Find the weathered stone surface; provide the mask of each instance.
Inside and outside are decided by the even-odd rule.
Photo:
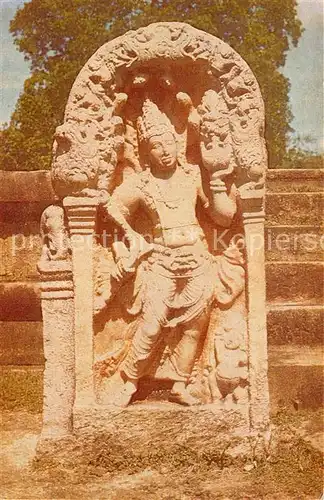
[[[0,282],[0,321],[41,321],[40,294],[40,288],[38,283],[28,282],[20,282],[6,283]]]
[[[318,345],[279,345],[275,346],[273,345],[269,347],[269,357],[272,367],[281,366],[321,366],[323,361],[324,346]]]
[[[323,407],[324,402],[323,397],[324,391],[323,368],[323,346],[312,347],[306,346],[273,346],[269,348],[269,382],[271,389],[270,396],[271,406],[273,411],[281,407],[285,407],[294,411],[308,408],[315,409]]]
[[[75,429],[75,436],[61,443],[56,444],[51,441],[42,440],[38,448],[37,459],[38,466],[45,466],[51,462],[56,465],[62,460],[69,467],[91,462],[94,467],[105,467],[107,471],[119,470],[141,467],[158,467],[171,464],[202,463],[212,460],[220,466],[238,461],[244,462],[253,457],[253,448],[254,442],[249,435],[247,416],[232,408],[182,408],[171,403],[135,405],[122,411],[122,412],[107,408],[76,410],[74,415]],[[267,454],[267,449],[263,449],[263,456]]]
[[[14,321],[5,321],[0,323],[0,365],[10,365],[14,366],[21,365],[38,365],[42,366],[44,364],[43,343],[43,326],[42,322]]]
[[[296,192],[322,192],[324,188],[324,169],[322,168],[315,169],[315,168],[308,169],[272,169],[267,172],[267,193]],[[319,167],[323,167],[323,164],[319,161]]]
[[[47,461],[35,461],[32,470],[24,467],[26,463],[33,459],[37,436],[41,422],[40,416],[7,412],[2,419],[1,447],[0,456],[3,484],[1,497],[18,499],[27,498],[67,498],[74,499],[81,498],[137,500],[142,497],[148,500],[163,499],[179,500],[185,498],[189,500],[205,499],[262,497],[277,498],[320,498],[322,490],[322,459],[323,439],[319,439],[318,433],[322,428],[323,413],[310,411],[297,413],[288,420],[293,428],[287,429],[287,413],[277,419],[279,425],[274,430],[272,436],[271,456],[256,467],[251,462],[241,467],[226,467],[231,461],[226,455],[223,460],[217,460],[217,456],[200,455],[195,462],[192,455],[186,455],[184,450],[178,450],[177,454],[171,454],[169,463],[159,464],[158,460],[147,468],[144,463],[129,462],[129,468],[125,470],[125,463],[118,462],[118,447],[112,450],[100,446],[100,441],[91,445],[92,450],[97,449],[95,464],[90,454],[85,455],[75,464],[71,463],[71,453],[67,464],[63,459],[54,470],[48,457]],[[316,438],[317,452],[312,446]]]
[[[28,415],[28,413],[41,413],[43,405],[43,367],[27,366],[0,366],[0,410],[18,411],[22,411]]]
[[[323,227],[302,225],[297,226],[289,225],[282,225],[278,226],[266,226],[265,233],[265,238],[266,260],[271,261],[290,262],[294,261],[299,263],[323,260],[324,254],[324,244]]]
[[[315,306],[299,305],[294,304],[292,305],[279,304],[269,306],[267,316],[267,326],[269,345],[297,344],[302,345],[321,345],[323,341],[324,309],[322,305]]]
[[[297,262],[268,262],[266,265],[267,287],[267,299],[269,303],[280,302],[302,304],[322,304],[324,283],[323,274],[324,264],[321,262],[303,262],[302,264]]]
[[[41,253],[41,247],[40,226],[39,221],[42,212],[47,205],[47,202],[22,203],[14,202],[8,203],[0,203],[1,223],[0,228],[0,250],[1,254],[0,269],[0,281],[10,281],[37,280],[37,276],[36,265]]]
[[[234,413],[244,414],[245,432],[265,433],[269,424],[268,399],[264,254],[262,245],[255,249],[251,241],[256,234],[263,239],[264,217],[264,184],[267,162],[264,134],[264,106],[258,85],[249,67],[230,47],[210,35],[181,23],[158,23],[111,41],[100,48],[82,69],[71,90],[62,125],[56,129],[53,151],[52,179],[55,190],[62,200],[62,206],[50,206],[42,215],[43,250],[39,266],[42,278],[42,304],[45,342],[44,423],[42,439],[63,436],[72,431],[72,401],[74,401],[73,428],[78,433],[88,421],[90,434],[97,431],[98,426],[109,431],[109,420],[98,404],[124,408],[134,403],[142,379],[148,377],[158,385],[167,380],[171,385],[168,400],[183,406],[201,406],[201,420],[197,409],[195,426],[202,431],[206,406],[212,403],[211,412],[216,423],[227,412],[223,402],[233,404]],[[219,255],[211,251],[213,230],[219,226],[233,231],[226,247]],[[113,222],[125,235],[108,248],[104,246],[101,232],[107,221]],[[119,317],[120,331],[116,330],[109,306],[114,299],[126,305]],[[72,267],[73,291],[69,279],[56,276],[58,265]],[[68,251],[61,251],[56,240],[64,237]],[[245,234],[246,252],[242,251],[241,230]],[[230,442],[241,424],[234,422]],[[131,417],[125,417],[132,429]]]
[[[3,224],[2,229],[5,235],[14,233],[15,234],[21,234],[27,235],[33,232],[34,228],[36,228],[35,223],[38,223],[38,232],[39,230],[39,225],[40,217],[43,211],[53,200],[44,200],[40,199],[40,200],[28,202],[17,202],[19,201],[5,202],[1,202],[1,223]],[[9,224],[15,224],[19,231],[12,231]],[[14,186],[11,187],[14,191]]]
[[[311,225],[315,226],[320,224],[323,218],[323,207],[324,193],[312,192],[307,193],[303,192],[298,193],[291,193],[283,192],[281,193],[268,193],[267,198],[267,224],[272,226],[277,225]]]
[[[41,251],[41,242],[39,232],[39,222],[37,232],[24,235],[21,233],[16,233],[3,239],[0,239],[0,245],[3,257],[0,266],[1,271],[0,282],[19,282],[36,280],[37,276],[37,271],[35,267],[39,258]]]
[[[311,366],[294,365],[288,366],[277,366],[269,368],[269,384],[271,387],[270,399],[271,409],[274,412],[281,408],[285,407],[294,412],[297,410],[322,408],[324,404],[323,397],[324,386],[323,381],[323,364]]]

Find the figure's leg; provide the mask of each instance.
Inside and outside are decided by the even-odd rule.
[[[146,315],[141,321],[139,326],[133,338],[132,343],[124,363],[123,366],[123,372],[127,379],[136,380],[142,377],[145,373],[149,359],[160,337],[161,331],[161,325],[159,319],[150,315],[150,318]]]
[[[157,318],[148,317],[142,319],[133,339],[131,346],[122,367],[121,374],[125,381],[123,389],[117,396],[114,402],[117,406],[126,407],[129,403],[138,386],[138,381],[144,374],[151,355],[160,337],[161,330],[161,326]]]
[[[186,387],[194,365],[198,352],[200,346],[207,329],[209,321],[209,314],[205,313],[198,318],[185,325],[180,341],[174,350],[171,357],[171,361],[176,371],[179,375],[179,380],[174,383],[169,400],[188,406],[196,404],[200,404],[198,400],[189,394]]]
[[[150,278],[149,296],[144,296],[144,310],[127,355],[122,365],[120,374],[125,382],[123,389],[119,395],[117,404],[121,406],[127,406],[131,399],[132,395],[136,392],[139,379],[146,374],[150,362],[151,356],[159,342],[162,326],[166,319],[168,310],[166,304],[167,300],[175,286],[173,281],[162,276],[151,273]]]

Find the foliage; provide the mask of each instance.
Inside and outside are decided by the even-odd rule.
[[[314,150],[315,139],[309,135],[304,135],[302,136],[298,135],[293,137],[291,141],[291,147],[289,147],[286,153],[283,158],[282,167],[285,168],[302,168],[306,169],[323,168],[324,164],[324,155],[319,153]]]
[[[289,44],[297,45],[302,29],[296,13],[297,0],[200,0],[194,3],[183,0],[79,0],[31,0],[18,10],[10,26],[16,45],[31,65],[32,75],[25,83],[23,92],[19,98],[9,126],[3,130],[0,156],[4,169],[38,169],[49,168],[52,139],[55,127],[62,122],[65,104],[72,84],[81,67],[100,45],[130,29],[134,29],[158,21],[185,21],[228,42],[248,62],[259,81],[266,106],[266,135],[271,165],[280,164],[285,151],[291,116],[288,103],[289,82],[278,69],[284,65]]]

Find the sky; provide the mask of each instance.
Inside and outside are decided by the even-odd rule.
[[[323,134],[323,32],[323,16],[324,0],[301,0],[298,6],[298,15],[302,22],[305,30],[299,42],[297,47],[290,50],[287,55],[286,63],[282,71],[290,80],[291,88],[289,95],[291,108],[294,118],[291,124],[295,131],[295,134],[302,135],[310,135],[314,140],[314,148],[322,152],[324,151]]]
[[[315,140],[311,147],[321,152],[324,151],[323,130],[323,0],[298,0],[298,13],[305,29],[297,48],[291,49],[288,53],[286,63],[282,71],[290,80],[291,88],[289,96],[291,108],[294,118],[291,124],[295,135],[304,136],[310,136]],[[17,7],[23,5],[24,0],[0,0],[0,32],[1,36],[0,57],[0,123],[8,122],[13,111],[18,97],[23,88],[24,80],[30,75],[29,66],[22,55],[14,45],[12,36],[9,32],[9,22],[14,16]]]

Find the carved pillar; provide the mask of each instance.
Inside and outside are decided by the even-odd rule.
[[[74,315],[73,286],[71,265],[70,261],[41,261],[38,267],[41,277],[41,299],[43,322],[44,353],[45,357],[44,384],[43,426],[41,438],[58,438],[68,435],[72,430],[72,414],[75,386],[74,363],[74,335],[73,331]]]
[[[95,400],[94,394],[93,375],[93,244],[96,216],[97,200],[88,198],[66,197],[63,201],[68,220],[72,253],[72,258],[74,289],[75,315],[74,319],[75,349],[76,393],[75,406],[88,406],[93,404]]]
[[[243,220],[245,236],[247,272],[248,346],[249,378],[250,404],[250,423],[252,431],[261,431],[266,430],[269,423],[269,396],[267,372],[268,368],[267,347],[266,313],[265,272],[264,235],[264,224],[265,216],[263,208],[264,192],[246,191],[242,197],[243,213]]]

